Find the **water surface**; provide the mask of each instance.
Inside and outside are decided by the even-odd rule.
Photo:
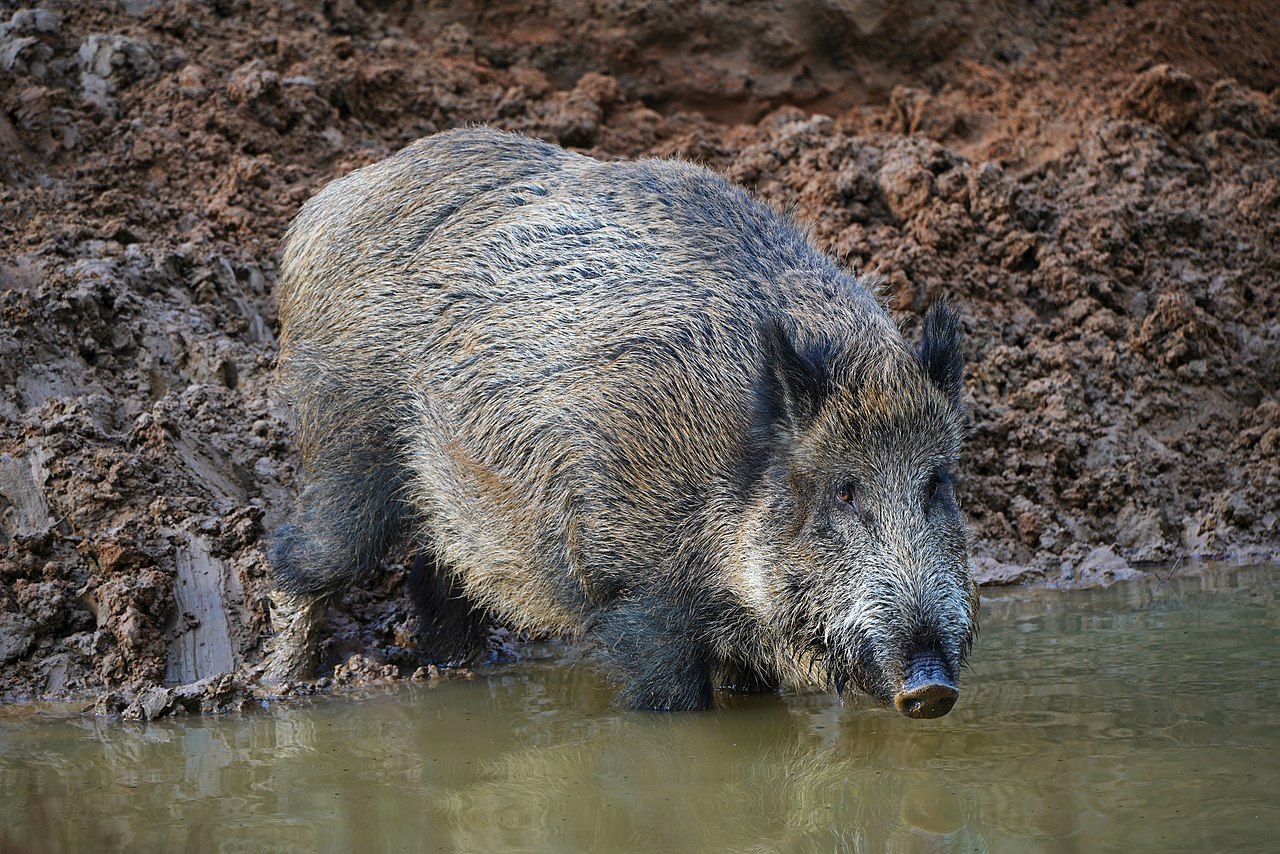
[[[295,851],[639,852],[976,851],[1273,851],[1280,836],[1280,668],[1277,664],[1280,567],[1183,569],[1102,591],[994,593],[984,598],[981,635],[955,711],[935,721],[911,721],[871,705],[811,693],[732,698],[714,712],[668,715],[611,709],[611,692],[589,665],[566,663],[554,648],[547,659],[479,671],[475,680],[403,688],[230,717],[127,724],[32,707],[0,709],[0,850]]]

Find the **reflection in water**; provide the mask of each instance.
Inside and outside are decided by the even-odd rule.
[[[818,848],[857,851],[913,850],[917,839],[928,839],[932,850],[948,850],[951,839],[974,851],[972,834],[963,835],[972,807],[966,798],[939,785],[925,768],[915,773],[894,773],[866,751],[846,752],[824,745],[824,734],[809,728],[807,715],[792,713],[777,699],[750,709],[739,708],[720,717],[614,717],[615,725],[573,742],[511,750],[482,762],[472,782],[440,793],[431,803],[459,849],[477,851],[538,850],[619,850],[632,847],[677,851],[689,846],[691,831],[723,848],[744,851],[806,851]]]
[[[873,706],[814,694],[731,698],[715,712],[675,715],[633,713],[610,708],[610,689],[586,665],[530,664],[495,670],[473,681],[420,686],[237,717],[131,724],[0,708],[0,850],[134,848],[142,850],[707,851],[1093,851],[1101,849],[1265,850],[1280,830],[1274,793],[1280,782],[1280,741],[1270,696],[1279,675],[1274,654],[1280,591],[1275,568],[1231,569],[1096,592],[999,594],[984,602],[984,631],[957,710],[937,721],[910,721]]]

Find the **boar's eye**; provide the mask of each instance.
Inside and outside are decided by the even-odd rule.
[[[848,509],[860,513],[861,509],[858,499],[858,492],[856,484],[850,481],[843,483],[836,488],[835,493],[835,497],[838,503]]]
[[[931,507],[952,500],[952,482],[949,473],[944,470],[936,470],[931,477],[926,492],[927,503]]]

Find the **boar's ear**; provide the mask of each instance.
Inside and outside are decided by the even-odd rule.
[[[921,342],[917,351],[917,357],[927,375],[946,395],[956,409],[960,410],[963,391],[963,364],[958,316],[950,307],[944,297],[940,297],[929,309],[923,321]]]
[[[766,378],[765,397],[769,412],[773,419],[793,428],[802,428],[814,417],[830,392],[830,354],[822,347],[797,349],[782,322],[776,319],[765,324],[761,331],[764,345]]]

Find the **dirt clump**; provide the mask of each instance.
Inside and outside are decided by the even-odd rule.
[[[1263,2],[1018,3],[741,3],[686,6],[661,2],[429,4],[351,0],[264,5],[235,0],[32,2],[0,2],[0,698],[97,695],[96,710],[141,718],[222,710],[316,689],[314,684],[264,691],[252,674],[270,630],[263,541],[290,506],[298,468],[285,415],[272,401],[277,247],[290,218],[318,186],[428,133],[476,122],[526,132],[603,157],[680,156],[709,164],[812,227],[813,237],[859,271],[880,276],[886,301],[910,324],[944,291],[964,313],[973,432],[957,488],[975,527],[978,560],[986,583],[1106,584],[1152,562],[1200,556],[1274,556],[1280,543],[1280,64],[1280,23]],[[432,675],[418,651],[404,556],[332,607],[323,643],[325,686]]]

